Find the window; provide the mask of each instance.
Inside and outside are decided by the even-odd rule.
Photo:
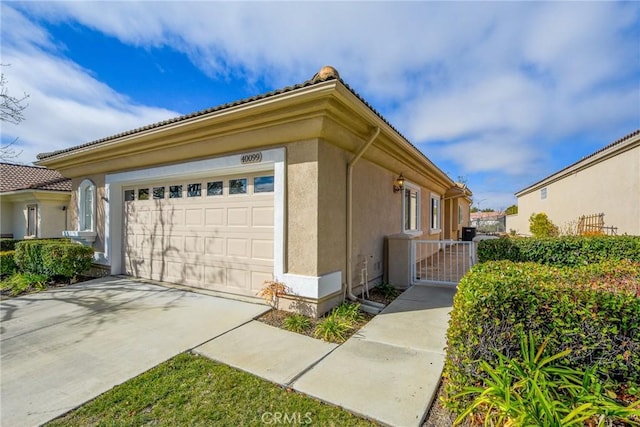
[[[153,199],[164,199],[165,195],[165,187],[154,187],[153,190]]]
[[[412,231],[420,231],[420,193],[419,189],[405,182],[403,195],[403,232]]]
[[[169,198],[182,198],[182,185],[175,185],[169,187]]]
[[[246,178],[243,178],[239,179],[231,179],[229,182],[229,194],[246,194],[247,190],[247,180]]]
[[[149,200],[149,189],[147,188],[143,189],[139,189],[138,192],[138,200]]]
[[[194,184],[188,184],[187,193],[187,197],[197,197],[201,196],[201,190],[202,184],[200,183],[196,183]]]
[[[264,176],[260,177],[254,177],[254,193],[273,192],[274,190],[274,176]]]
[[[124,193],[124,200],[127,202],[136,200],[135,199],[135,190],[125,190]]]
[[[79,201],[78,199],[79,207],[79,231],[95,231],[95,202],[96,189],[94,184],[89,180],[83,180],[78,189]]]
[[[37,205],[27,205],[27,225],[26,236],[37,236]]]
[[[547,188],[545,187],[540,190],[540,195],[542,200],[546,199],[547,197]]]
[[[463,223],[463,210],[461,205],[458,205],[458,223],[459,225]]]
[[[223,182],[221,181],[217,181],[213,182],[208,182],[207,185],[207,196],[216,196],[223,195]]]
[[[430,207],[431,212],[430,219],[430,227],[431,231],[440,231],[440,196],[432,193],[430,200],[431,200]]]

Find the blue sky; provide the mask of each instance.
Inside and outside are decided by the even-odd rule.
[[[38,153],[61,149],[169,118],[306,81],[325,64],[338,68],[342,78],[453,179],[464,177],[481,207],[505,208],[515,202],[514,193],[640,127],[640,2],[116,2],[2,2],[1,8],[1,60],[10,95],[30,94],[24,122],[17,125],[2,123],[2,144],[18,138],[16,146],[23,153],[14,161],[32,163]]]

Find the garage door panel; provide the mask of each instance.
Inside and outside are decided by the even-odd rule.
[[[205,190],[201,196],[187,197],[186,190],[181,198],[169,198],[154,200],[137,200],[125,202],[124,227],[125,269],[128,274],[191,286],[254,296],[262,288],[264,280],[271,280],[273,276],[273,229],[274,219],[273,196],[265,193],[253,195],[249,186],[249,194],[228,196],[226,187],[223,195],[207,196]],[[151,184],[148,188],[175,185],[180,182],[160,182]],[[249,183],[253,181],[251,175],[247,175]],[[139,187],[132,187],[136,195]],[[182,184],[186,188],[191,182]],[[228,182],[228,179],[214,179]],[[201,188],[206,189],[206,181]]]
[[[249,218],[248,214],[249,209],[245,207],[236,207],[234,208],[229,208],[227,211],[227,225],[231,227],[245,227],[249,225]]]
[[[273,240],[257,240],[255,239],[251,241],[252,247],[251,256],[253,259],[268,260],[273,260]]]
[[[207,255],[220,256],[224,256],[225,254],[224,250],[225,246],[225,239],[217,237],[206,237],[205,240],[205,254]]]
[[[209,285],[226,286],[226,269],[223,267],[204,265],[204,280],[205,286]]]
[[[232,257],[238,257],[245,258],[249,257],[249,244],[248,239],[234,238],[228,238],[227,241],[227,256]]]
[[[249,272],[244,269],[228,268],[226,269],[227,277],[227,286],[230,287],[245,290],[249,290],[250,288],[248,279],[249,277]]]
[[[205,211],[205,226],[221,226],[225,225],[226,217],[225,215],[226,209],[222,208],[207,208]]]
[[[200,237],[192,236],[185,236],[185,252],[192,254],[202,254],[204,251],[204,239]]]
[[[199,208],[200,209],[187,209],[185,212],[185,224],[188,226],[203,226],[203,209]]]
[[[260,206],[252,208],[252,225],[255,227],[273,227],[274,213],[273,207],[266,207]]]

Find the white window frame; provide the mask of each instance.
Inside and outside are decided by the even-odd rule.
[[[540,194],[541,200],[545,200],[547,199],[547,195],[548,191],[547,192],[547,187],[545,187],[540,190]]]
[[[419,187],[411,183],[405,181],[402,191],[402,196],[401,200],[402,206],[402,215],[401,219],[402,227],[402,232],[408,234],[422,234],[421,225],[421,191]],[[406,228],[406,217],[408,208],[406,202],[406,191],[415,192],[416,196],[415,217],[415,228]]]
[[[458,225],[461,225],[463,222],[463,209],[461,204],[458,204]]]
[[[38,204],[28,204],[26,209],[27,217],[26,237],[38,237]],[[32,212],[33,210],[33,216]]]
[[[433,234],[440,233],[442,229],[441,222],[442,221],[441,197],[440,195],[435,193],[430,193],[429,215],[429,219],[430,233]],[[434,212],[434,201],[436,205],[435,215]]]
[[[78,187],[78,231],[95,231],[96,227],[96,185],[90,180],[85,178]],[[87,209],[90,209],[89,216],[89,220],[90,224],[87,224]],[[90,194],[91,199],[89,203],[87,203],[86,194]]]

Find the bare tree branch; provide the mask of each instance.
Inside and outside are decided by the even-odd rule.
[[[26,92],[20,98],[10,95],[7,87],[8,82],[3,72],[0,75],[0,121],[14,124],[18,124],[24,120],[23,112],[29,104],[25,101],[30,97]],[[22,149],[18,152],[14,146],[18,138],[5,145],[0,145],[0,160],[6,160],[18,157],[22,153]],[[8,64],[0,64],[0,66],[8,66]]]

